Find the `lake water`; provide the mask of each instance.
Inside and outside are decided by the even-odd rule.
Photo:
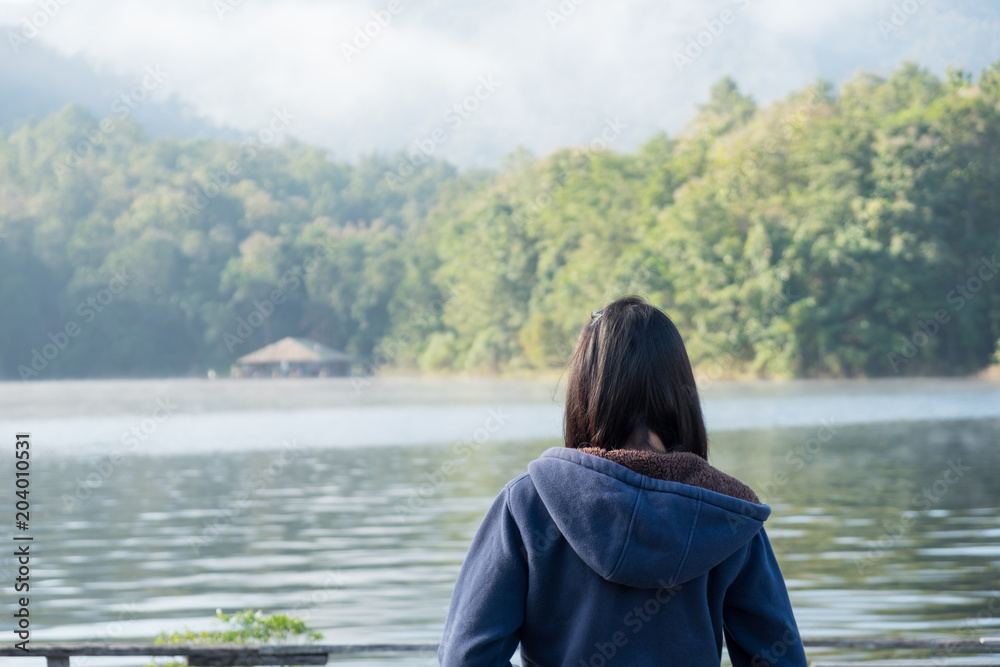
[[[553,383],[483,380],[416,380],[385,378],[359,384],[346,379],[231,381],[170,380],[0,384],[0,479],[12,480],[14,432],[32,432],[33,640],[148,640],[163,630],[209,628],[216,608],[291,611],[324,633],[323,643],[437,642],[454,580],[477,524],[501,487],[548,447],[560,446],[561,390]],[[714,465],[750,484],[774,510],[766,526],[786,580],[804,636],[1000,636],[1000,385],[973,380],[854,381],[850,382],[714,383],[703,391]],[[436,665],[431,654],[345,659],[344,665]],[[10,593],[10,559],[1,558],[2,585]],[[74,665],[136,664],[136,660],[85,660]],[[470,440],[472,455],[463,463],[454,444]],[[504,423],[492,433],[485,428],[491,413]],[[448,461],[462,462],[450,476],[441,472]],[[9,641],[11,624],[5,617],[0,641]]]

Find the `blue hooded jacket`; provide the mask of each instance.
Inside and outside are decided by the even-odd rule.
[[[498,495],[481,524],[457,580],[438,654],[441,666],[506,666],[520,642],[523,667],[583,667],[671,665],[719,666],[724,636],[733,667],[806,667],[806,660],[783,579],[762,524],[771,511],[745,486],[693,454],[584,450],[553,448],[528,465],[528,472],[509,482]]]

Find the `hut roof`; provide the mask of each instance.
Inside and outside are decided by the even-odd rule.
[[[344,353],[333,349],[311,340],[302,338],[287,337],[282,339],[239,358],[237,362],[243,364],[261,364],[287,362],[321,362],[350,361],[351,357]]]

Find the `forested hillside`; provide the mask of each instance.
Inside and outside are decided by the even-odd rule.
[[[486,372],[561,367],[590,312],[623,292],[643,294],[675,319],[703,373],[811,377],[973,372],[989,364],[1000,334],[1000,62],[976,78],[956,71],[943,80],[909,64],[887,79],[860,74],[837,90],[823,83],[762,109],[723,79],[683,133],[652,138],[634,154],[613,153],[595,144],[546,156],[511,155],[496,173],[463,173],[418,155],[373,156],[355,165],[336,161],[315,148],[258,137],[240,144],[208,141],[151,140],[127,121],[104,124],[73,107],[0,138],[0,377],[13,378],[187,374],[227,368],[236,357],[286,335],[306,336],[348,351],[367,363],[365,372],[385,367]]]

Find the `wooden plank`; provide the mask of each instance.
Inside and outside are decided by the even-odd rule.
[[[29,656],[50,658],[50,667],[69,667],[64,659],[70,656],[195,656],[199,662],[189,662],[207,667],[219,665],[285,665],[294,664],[309,665],[326,664],[330,654],[401,653],[435,653],[437,644],[302,645],[206,645],[188,644],[160,645],[148,643],[104,643],[53,642],[32,644]],[[959,639],[946,638],[811,637],[802,639],[806,647],[879,650],[891,649],[908,650],[933,650],[949,656],[962,653],[1000,653],[1000,637]],[[886,661],[880,662],[847,662],[832,660],[820,660],[813,667],[915,667],[936,664],[931,660]],[[1000,657],[976,662],[957,662],[964,667],[1000,667]],[[0,644],[0,656],[23,656],[27,655],[10,643]]]
[[[330,654],[353,654],[376,653],[417,652],[436,653],[438,649],[438,644],[375,644],[371,645],[330,645],[325,647]]]
[[[317,645],[208,645],[186,644],[162,645],[147,643],[86,643],[64,642],[38,643],[31,642],[29,654],[15,648],[10,644],[0,644],[0,656],[20,656],[55,657],[78,656],[186,656],[192,653],[207,654],[221,654],[238,653],[248,655],[252,654],[266,656],[297,655],[328,655],[330,646]]]
[[[326,665],[328,660],[328,654],[278,654],[264,655],[256,651],[233,651],[225,654],[192,652],[188,654],[188,664],[192,667],[232,667],[238,665],[272,665],[276,666],[295,665]]]
[[[9,643],[0,644],[0,656],[24,656],[28,655],[40,657],[93,656],[185,656],[195,653],[209,655],[239,652],[245,655],[253,653],[264,656],[297,655],[295,656],[339,654],[409,652],[437,652],[437,644],[380,644],[358,645],[234,645],[163,644],[112,642],[55,642],[37,643],[31,642],[30,653],[26,654]]]
[[[224,644],[142,644],[119,642],[32,642],[30,653],[26,653],[10,644],[0,644],[0,656],[10,656],[63,657],[77,655],[162,656],[185,656],[194,653],[209,655],[238,652],[244,655],[254,653],[265,656],[286,655],[327,655],[331,653],[436,653],[438,644],[321,644],[265,645],[261,646]]]

